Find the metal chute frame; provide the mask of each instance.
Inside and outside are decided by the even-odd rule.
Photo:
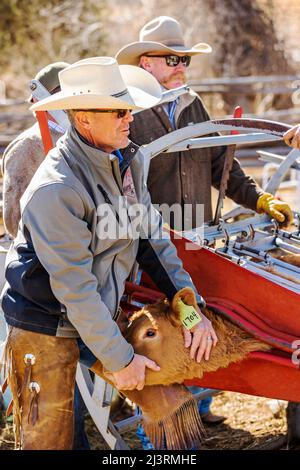
[[[276,122],[244,119],[240,119],[233,123],[233,119],[210,121],[199,124],[191,125],[168,134],[147,145],[142,146],[139,151],[143,154],[145,165],[145,179],[147,175],[151,159],[162,152],[187,151],[192,148],[202,148],[210,146],[228,145],[236,143],[243,144],[263,143],[281,140],[284,131],[290,127]],[[127,448],[119,433],[135,423],[141,418],[137,416],[113,425],[109,419],[109,402],[105,397],[111,393],[110,385],[106,384],[102,379],[97,378],[95,384],[91,381],[88,371],[83,365],[79,365],[77,372],[77,383],[90,413],[101,434],[111,448]],[[229,213],[223,217],[220,226],[205,227],[205,236],[211,241],[215,239],[224,237],[227,228],[233,234],[244,232],[248,233],[249,227],[262,228],[272,227],[273,223],[267,215],[254,215],[245,221],[229,223],[227,221],[235,215]],[[268,191],[274,193],[278,187],[285,174],[300,155],[299,151],[292,150],[282,163],[278,171],[270,181]],[[243,134],[226,136],[202,137],[212,133],[237,130],[247,132]],[[245,212],[245,208],[239,208],[235,212],[236,216]],[[191,231],[187,237],[193,239],[194,235]],[[267,128],[262,131],[261,125]]]

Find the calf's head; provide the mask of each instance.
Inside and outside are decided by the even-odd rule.
[[[133,345],[135,352],[146,356],[155,361],[161,368],[159,372],[147,369],[146,378],[146,384],[149,385],[182,383],[185,379],[201,378],[204,372],[214,371],[221,367],[227,367],[230,363],[243,359],[250,351],[267,350],[269,346],[254,338],[235,325],[205,308],[204,313],[211,321],[219,340],[216,346],[211,350],[210,360],[197,363],[189,357],[190,350],[184,346],[183,330],[180,318],[180,312],[179,302],[183,301],[187,305],[197,306],[194,292],[188,287],[178,292],[174,297],[171,303],[167,300],[161,301],[153,305],[146,306],[131,316],[129,325],[124,332],[125,339]]]
[[[182,384],[185,379],[190,379],[202,376],[205,371],[212,371],[222,367],[226,367],[231,362],[240,360],[251,351],[269,349],[267,345],[250,336],[241,329],[206,309],[204,313],[211,321],[219,339],[217,346],[212,351],[209,361],[202,360],[200,364],[189,358],[189,349],[185,348],[182,327],[179,317],[179,301],[196,306],[195,295],[191,289],[186,288],[177,293],[170,304],[167,300],[146,306],[131,317],[129,325],[126,321],[120,327],[125,338],[133,345],[135,352],[147,356],[161,366],[159,373],[147,369],[146,376],[146,385],[142,391],[123,391],[124,395],[139,405],[143,409],[145,431],[157,449],[163,448],[172,449],[188,449],[196,445],[201,439],[203,432],[201,421],[196,402],[191,394]],[[98,360],[93,367],[94,372],[110,381],[111,376],[103,371],[103,366]]]

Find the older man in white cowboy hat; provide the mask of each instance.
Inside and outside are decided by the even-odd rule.
[[[182,206],[183,219],[177,229],[194,227],[197,221],[196,212],[196,205],[204,204],[204,221],[212,220],[211,185],[219,190],[224,162],[226,147],[216,147],[204,149],[194,149],[188,152],[177,152],[159,155],[151,161],[148,178],[148,185],[153,204],[167,203],[171,206],[176,203]],[[211,53],[212,49],[208,44],[200,43],[193,46],[186,46],[180,25],[174,18],[162,16],[149,21],[140,31],[139,40],[123,47],[115,56],[120,64],[138,65],[156,77],[163,89],[170,89],[181,86],[186,83],[186,71],[194,55]],[[139,145],[146,144],[173,130],[192,124],[210,120],[209,116],[199,96],[191,90],[189,93],[181,96],[167,105],[159,105],[139,114],[131,126],[131,140]],[[252,179],[243,172],[237,160],[234,160],[228,183],[226,195],[237,203],[257,211],[268,213],[280,222],[290,223],[293,214],[288,205],[263,192]],[[192,217],[183,209],[187,204],[192,205]]]
[[[160,215],[151,207],[150,197],[144,181],[142,157],[137,147],[128,141],[129,123],[133,120],[130,110],[156,105],[161,97],[161,89],[156,80],[144,70],[131,66],[118,66],[116,59],[99,57],[80,61],[59,72],[61,91],[33,105],[33,111],[60,109],[68,110],[72,126],[48,155],[35,174],[21,201],[22,215],[17,237],[8,255],[6,273],[7,283],[2,294],[2,307],[10,329],[6,345],[10,384],[14,398],[14,415],[18,442],[23,449],[70,449],[72,445],[73,423],[73,398],[76,366],[80,356],[90,368],[100,360],[113,379],[117,388],[125,390],[143,389],[146,367],[157,370],[159,366],[146,357],[136,354],[121,334],[116,322],[125,281],[136,259],[170,299],[183,286],[191,286],[195,290],[189,275],[184,271],[169,238],[162,235]],[[189,330],[183,329],[186,347],[191,346],[191,356],[200,361],[204,353],[207,360],[217,339],[211,324],[199,310],[200,320]],[[141,221],[136,225],[133,209],[137,204],[143,208]],[[199,307],[204,300],[197,294]]]
[[[17,234],[21,216],[20,205],[20,200],[31,180],[35,172],[46,156],[38,123],[37,122],[14,139],[7,147],[4,152],[2,160],[3,188],[3,206],[4,210],[3,217],[5,227],[10,236],[14,238]],[[60,86],[58,73],[71,64],[64,62],[55,62],[47,65],[38,71],[34,78],[35,83],[38,82],[39,89],[42,89],[52,95],[60,91]],[[77,450],[84,449],[89,449],[89,443],[84,428],[84,416],[86,408],[76,385],[74,399],[75,422],[74,443],[73,448]],[[64,134],[68,126],[68,121],[67,117],[62,124],[66,124],[66,126],[59,125],[52,114],[47,113],[48,122],[50,135],[53,143],[56,144],[57,140]],[[37,93],[31,94],[28,101],[31,103],[37,102],[39,93],[37,89]]]

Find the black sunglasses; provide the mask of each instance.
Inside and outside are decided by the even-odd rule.
[[[117,118],[119,118],[120,119],[125,117],[128,111],[130,113],[133,111],[130,109],[84,109],[86,110],[81,110],[81,111],[97,113],[117,113]]]
[[[148,55],[145,57],[156,57],[165,58],[166,62],[167,65],[171,67],[176,67],[181,61],[187,68],[190,64],[191,60],[191,56],[185,55],[186,56],[170,55]]]

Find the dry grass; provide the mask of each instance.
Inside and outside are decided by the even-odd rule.
[[[263,446],[278,439],[286,434],[285,404],[269,399],[228,392],[224,393],[215,397],[213,402],[212,409],[213,412],[226,416],[227,420],[222,424],[215,427],[206,427],[207,433],[207,437],[203,443],[202,448],[206,450],[217,450],[226,449],[230,450],[253,449],[258,446]],[[90,418],[86,419],[86,427],[92,449],[103,450],[108,448]],[[12,425],[10,423],[0,430],[0,450],[4,450],[13,449],[13,442]],[[123,435],[128,445],[133,449],[141,449],[141,445],[135,434],[135,429]],[[285,449],[285,445],[280,448]]]

